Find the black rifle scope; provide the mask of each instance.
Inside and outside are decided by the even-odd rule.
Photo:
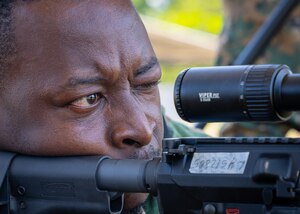
[[[300,74],[293,74],[288,66],[284,65],[244,65],[238,66],[196,67],[182,71],[175,82],[174,93],[174,100],[177,112],[183,120],[191,122],[219,122],[242,121],[284,121],[290,118],[292,111],[300,111]]]

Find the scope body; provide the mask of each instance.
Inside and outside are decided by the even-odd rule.
[[[287,65],[242,65],[240,66],[226,66],[204,67],[197,67],[184,70],[176,79],[174,90],[174,100],[176,109],[180,117],[185,120],[191,122],[227,122],[250,121],[283,121],[289,119],[292,111],[300,111],[300,74],[293,74]]]

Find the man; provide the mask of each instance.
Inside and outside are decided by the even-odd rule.
[[[23,1],[19,0],[11,3],[8,1],[2,2],[2,11],[5,6],[7,11],[2,12],[2,23],[1,30],[5,28],[5,32],[1,32],[1,93],[0,108],[0,149],[34,155],[96,155],[105,154],[115,158],[150,158],[160,154],[160,150],[163,131],[159,94],[157,84],[161,75],[160,67],[151,46],[144,28],[138,16],[129,0],[117,0],[85,1],[63,0]],[[125,197],[126,209],[130,209],[142,203],[148,195],[142,194],[132,194]]]
[[[130,0],[103,0],[95,1],[61,0],[25,1],[21,0],[11,1],[7,0],[0,3],[1,14],[0,59],[1,70],[0,113],[0,150],[4,150],[33,155],[108,155],[114,158],[128,158],[149,159],[160,154],[163,129],[158,87],[157,86],[161,76],[160,67],[152,48],[143,25]],[[140,205],[147,199],[147,194],[127,194],[125,198],[125,210],[141,210]],[[156,202],[152,200],[153,204],[148,203],[144,207],[149,210],[157,209]]]

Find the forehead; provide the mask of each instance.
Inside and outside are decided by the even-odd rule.
[[[73,33],[77,31],[88,31],[92,30],[95,31],[95,25],[101,27],[109,26],[109,28],[104,31],[97,29],[102,32],[106,32],[110,29],[118,28],[122,26],[124,29],[132,27],[138,19],[138,17],[130,1],[124,0],[120,1],[114,0],[109,1],[109,0],[94,1],[86,0],[82,1],[70,0],[35,0],[33,1],[19,1],[15,4],[14,13],[16,20],[16,24],[18,28],[22,28],[26,24],[30,25],[30,28],[36,30],[41,30],[40,27],[42,25],[44,30],[47,28],[59,30],[65,33]]]
[[[18,3],[14,11],[15,17],[15,27],[18,51],[22,59],[29,61],[44,61],[43,64],[53,61],[64,63],[58,59],[64,58],[66,62],[71,63],[75,65],[84,61],[83,59],[95,61],[101,61],[102,66],[107,67],[119,62],[118,66],[129,61],[134,61],[133,57],[152,55],[152,49],[143,26],[130,1],[124,0],[91,1],[57,0],[45,0],[41,1],[30,1]]]

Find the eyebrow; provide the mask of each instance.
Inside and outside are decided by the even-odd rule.
[[[106,78],[99,77],[85,78],[81,78],[73,77],[69,79],[66,84],[61,87],[66,88],[73,88],[77,86],[78,85],[82,85],[91,84],[89,85],[95,84],[99,84],[99,83],[104,81],[105,79]],[[158,64],[158,61],[156,57],[152,57],[149,62],[145,65],[136,70],[135,75],[136,76],[142,75],[143,74],[150,70],[153,67]]]
[[[68,80],[68,82],[64,85],[62,86],[65,88],[73,88],[78,85],[94,84],[98,84],[104,80],[105,80],[104,78],[100,77],[84,78],[79,78],[73,77]]]
[[[147,72],[148,71],[153,67],[158,64],[158,61],[156,57],[152,57],[148,63],[137,70],[136,69],[135,76],[141,75]]]

